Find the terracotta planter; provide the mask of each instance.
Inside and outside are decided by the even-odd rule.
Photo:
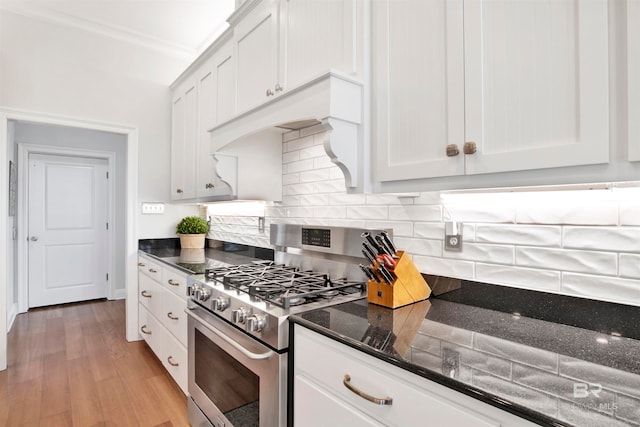
[[[204,248],[206,234],[179,234],[181,248],[201,249]]]

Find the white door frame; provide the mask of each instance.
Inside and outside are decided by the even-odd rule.
[[[0,108],[0,188],[8,189],[8,160],[7,156],[8,140],[8,124],[9,120],[33,122],[44,124],[60,125],[122,134],[126,136],[126,152],[127,156],[126,173],[126,222],[125,226],[126,244],[125,269],[126,309],[126,337],[128,341],[138,340],[137,323],[137,252],[138,248],[137,235],[137,221],[138,157],[138,128],[134,126],[111,124],[82,119],[65,117],[12,109]],[[7,368],[7,263],[14,261],[7,258],[7,249],[6,244],[0,244],[0,260],[6,260],[0,263],[0,371]],[[8,197],[0,197],[0,242],[7,242]]]
[[[18,160],[18,165],[27,165],[31,154],[41,154],[88,158],[103,159],[107,161],[107,168],[109,176],[107,195],[107,214],[109,226],[107,233],[107,251],[108,255],[107,270],[110,279],[107,283],[107,299],[114,299],[118,297],[114,288],[114,280],[115,276],[114,265],[116,254],[115,241],[116,219],[115,210],[116,179],[115,170],[115,152],[46,146],[33,144],[19,143],[17,148]],[[17,267],[18,297],[18,313],[24,313],[29,309],[28,298],[28,282],[29,255],[28,232],[29,214],[28,209],[29,179],[29,168],[22,166],[18,172],[18,187],[19,200],[17,212],[18,223],[26,226],[18,226],[17,241],[17,249],[18,263]]]

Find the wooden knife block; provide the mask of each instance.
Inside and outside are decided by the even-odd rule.
[[[403,251],[395,252],[399,257],[393,273],[397,276],[391,285],[383,281],[379,282],[372,280],[368,280],[368,302],[390,308],[396,308],[427,299],[431,293],[431,289],[408,255]],[[382,276],[378,273],[379,263],[374,266],[374,271],[378,277]]]

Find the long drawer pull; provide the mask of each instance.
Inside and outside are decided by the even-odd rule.
[[[368,394],[363,392],[352,385],[350,376],[347,374],[345,374],[343,381],[344,386],[357,395],[373,403],[380,405],[392,405],[393,400],[391,397],[381,398],[374,397]]]
[[[167,315],[168,318],[172,320],[178,320],[179,318],[180,317],[174,316],[172,312],[168,312]]]
[[[179,286],[180,284],[179,282],[175,282],[173,279],[169,279],[168,282],[169,285],[175,286]]]
[[[144,325],[142,325],[140,329],[141,329],[141,332],[147,335],[151,335],[152,333],[153,332],[149,331],[146,330],[147,326],[146,324]]]
[[[153,296],[150,294],[145,290],[144,290],[142,291],[141,292],[141,296],[145,297],[146,298],[150,298]]]
[[[170,365],[175,367],[179,366],[179,363],[175,362],[173,362],[173,357],[171,356],[170,355],[167,359],[167,361]]]

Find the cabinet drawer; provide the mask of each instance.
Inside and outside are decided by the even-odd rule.
[[[301,327],[295,327],[295,371],[296,379],[306,377],[322,388],[332,393],[341,401],[387,425],[405,426],[415,424],[416,420],[428,420],[430,425],[454,425],[499,426],[503,424],[497,419],[493,419],[494,408],[438,384],[434,383]],[[343,383],[347,374],[350,378],[350,385],[371,397],[392,399],[391,405],[382,405],[371,402],[350,390]],[[453,399],[445,398],[443,392],[454,393]],[[478,405],[487,411],[476,412]],[[491,413],[491,418],[485,415]]]
[[[138,301],[156,316],[160,317],[162,310],[162,294],[163,290],[160,284],[147,275],[139,275],[138,292]]]
[[[169,332],[175,336],[184,346],[187,342],[187,316],[185,312],[187,304],[186,300],[179,297],[171,292],[164,290],[162,297],[162,306],[160,319]]]
[[[165,287],[173,292],[177,295],[183,298],[187,298],[187,275],[177,270],[171,268],[163,267],[162,272],[162,283]]]
[[[166,332],[159,321],[141,304],[139,304],[139,322],[138,320],[140,334],[147,343],[154,353],[158,356],[161,354],[163,342],[165,341]]]
[[[188,392],[188,376],[187,361],[188,359],[186,347],[177,341],[171,334],[167,334],[164,343],[163,353],[160,359],[167,370],[186,395]]]
[[[151,260],[149,257],[139,256],[138,265],[138,272],[148,276],[159,282],[160,282],[162,273],[162,266],[157,262]]]

